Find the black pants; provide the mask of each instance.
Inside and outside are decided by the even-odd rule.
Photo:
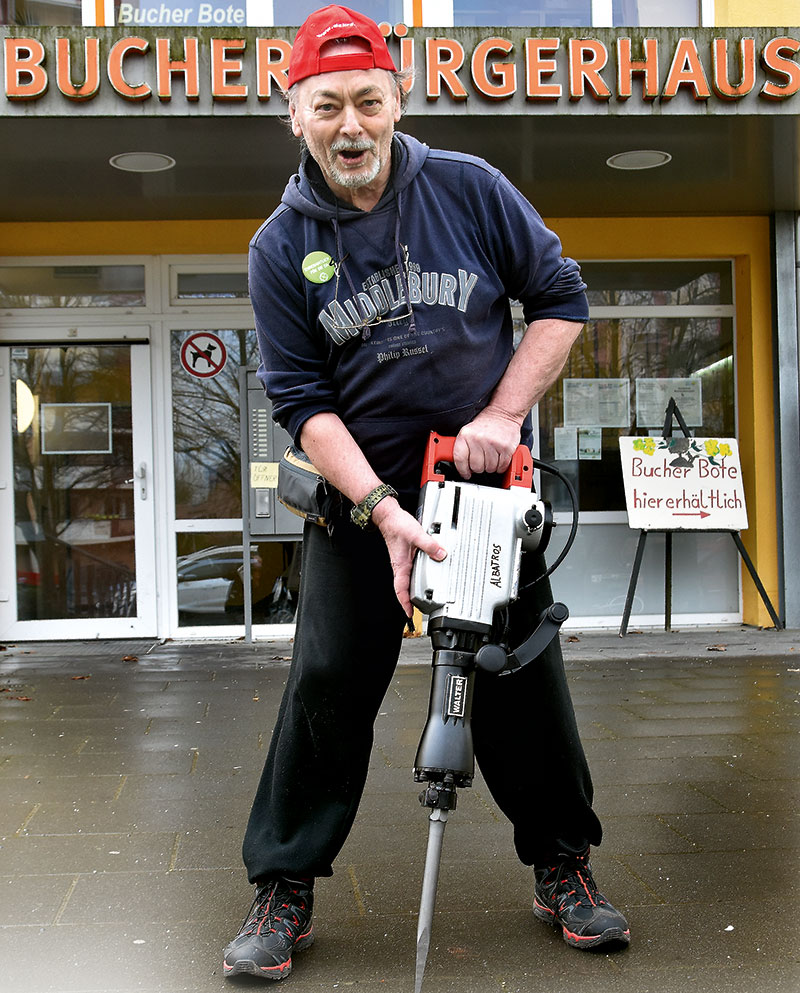
[[[384,542],[378,531],[362,531],[347,521],[337,523],[332,536],[316,525],[306,525],[298,614],[293,659],[262,777],[255,797],[243,845],[243,856],[251,883],[278,875],[328,876],[352,825],[365,783],[373,740],[373,725],[397,664],[405,618],[393,592],[391,567]],[[515,848],[523,864],[544,864],[555,852],[578,852],[601,841],[601,825],[591,808],[592,784],[576,725],[557,638],[540,657],[516,674],[501,678],[479,671],[476,676],[472,722],[476,761],[497,804],[513,824]],[[535,617],[552,599],[547,581],[537,584],[512,607],[512,629],[519,629],[518,645]],[[416,794],[409,774],[409,796]]]

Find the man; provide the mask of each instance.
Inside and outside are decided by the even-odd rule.
[[[307,523],[293,662],[244,842],[242,854],[257,895],[243,926],[223,954],[225,975],[248,973],[278,980],[290,974],[293,952],[312,943],[313,879],[332,874],[332,863],[350,831],[366,778],[374,721],[398,660],[403,625],[411,610],[408,579],[416,550],[441,560],[447,553],[414,519],[423,454],[430,429],[456,437],[454,463],[462,478],[497,479],[521,441],[530,442],[529,411],[556,378],[588,313],[578,264],[561,257],[559,241],[518,191],[483,159],[432,149],[393,129],[401,117],[402,87],[384,40],[373,21],[344,7],[330,6],[311,14],[296,36],[289,68],[289,108],[292,131],[304,144],[299,173],[290,180],[280,205],[251,242],[250,285],[262,358],[259,374],[273,403],[273,412],[343,499],[329,530]],[[589,846],[600,842],[601,824],[591,809],[592,789],[556,640],[541,658],[506,680],[478,673],[472,719],[476,758],[493,796],[513,825],[516,853],[535,870],[534,915],[561,928],[566,941],[580,948],[629,942],[626,920],[597,890],[588,861]],[[513,607],[512,626],[523,627],[552,599],[544,582]],[[509,297],[522,301],[527,330],[515,353]]]

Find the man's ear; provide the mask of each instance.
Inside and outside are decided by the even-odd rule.
[[[402,107],[400,89],[396,84],[394,93],[395,101],[394,115],[393,119],[395,123],[399,122],[402,116]]]
[[[298,117],[296,104],[290,103],[289,106],[289,112],[291,123],[291,128],[295,137],[302,138],[303,134],[301,126]]]

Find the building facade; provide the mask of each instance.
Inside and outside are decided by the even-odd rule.
[[[4,94],[0,100],[4,195],[0,220],[0,508],[0,634],[1,638],[192,637],[289,634],[301,557],[298,528],[274,500],[274,467],[284,441],[252,379],[257,356],[246,278],[246,249],[251,234],[276,205],[298,158],[280,95],[295,25],[315,6],[272,2],[27,2],[2,0]],[[504,171],[545,217],[586,274],[592,318],[559,380],[535,411],[539,455],[573,480],[580,505],[577,543],[552,580],[577,626],[619,626],[639,536],[628,526],[618,438],[662,434],[666,400],[675,395],[693,433],[707,439],[738,439],[748,518],[743,540],[773,604],[790,627],[800,626],[798,476],[797,214],[800,210],[796,116],[800,101],[800,28],[788,28],[789,4],[609,0],[515,3],[377,2],[352,4],[381,22],[397,62],[416,71],[402,128],[430,144],[481,154]],[[673,540],[672,615],[674,624],[772,623],[725,529],[681,532]],[[664,533],[651,534],[634,596],[632,623],[639,627],[664,623]],[[561,525],[572,519],[564,490],[544,476],[541,483]],[[552,542],[557,551],[569,528],[559,526]]]

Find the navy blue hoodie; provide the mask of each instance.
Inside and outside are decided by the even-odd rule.
[[[343,419],[378,475],[413,501],[418,491],[423,453],[430,429],[452,436],[485,406],[512,356],[513,330],[509,299],[521,301],[525,323],[548,317],[584,322],[589,314],[578,263],[562,258],[560,243],[534,209],[500,172],[475,156],[432,149],[406,134],[394,135],[392,180],[380,202],[368,213],[340,203],[324,185],[316,163],[306,155],[297,174],[290,179],[279,206],[251,240],[249,279],[262,362],[258,374],[273,404],[273,416],[299,442],[302,425],[314,414],[333,411]]]

